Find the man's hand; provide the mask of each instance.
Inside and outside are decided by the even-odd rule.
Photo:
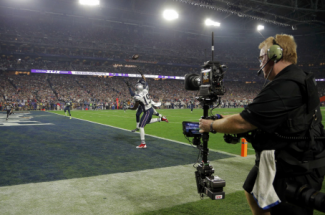
[[[213,120],[200,119],[199,122],[199,128],[200,128],[199,132],[201,133],[206,132],[210,132],[210,126],[213,121]]]
[[[210,132],[211,130],[211,125],[212,121],[213,123],[212,129],[219,133],[234,134],[243,133],[257,129],[257,127],[243,119],[240,115],[241,114],[233,114],[235,115],[223,116],[222,115],[222,119],[217,120],[213,121],[211,120],[200,119],[199,123],[200,133],[206,132]]]
[[[199,124],[200,131],[199,131],[200,133],[207,132],[211,132],[211,122],[212,124],[213,120],[208,120],[200,119]],[[225,118],[225,116],[220,114],[216,114],[215,117],[217,117],[217,119]]]

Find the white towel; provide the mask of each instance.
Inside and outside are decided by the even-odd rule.
[[[265,210],[277,205],[282,202],[281,201],[275,191],[273,185],[273,183],[276,171],[275,158],[274,151],[276,150],[266,150],[261,152],[259,165],[259,169],[257,177],[251,194],[252,194],[260,208],[264,209]]]

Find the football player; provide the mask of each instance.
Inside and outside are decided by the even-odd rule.
[[[194,105],[194,101],[192,99],[190,102],[191,114],[193,111]]]
[[[7,112],[7,116],[6,120],[8,120],[9,116],[9,114],[10,116],[13,110],[13,105],[8,102],[7,101],[6,108]]]
[[[143,90],[149,94],[149,87],[146,81],[146,79],[142,72],[138,69],[138,72],[141,74],[142,78],[137,82],[143,86]],[[140,116],[143,111],[142,106],[140,105],[137,110],[136,115],[136,128],[133,130],[131,131],[134,132],[139,131],[140,127],[139,129]],[[134,97],[137,92],[133,92],[131,88],[131,85],[127,82],[125,82],[127,85],[129,89],[131,96]],[[151,107],[153,108],[153,114],[162,118],[163,116],[156,111],[155,108]],[[161,105],[158,103],[154,103],[151,99],[147,102],[149,102],[155,106],[157,107]],[[168,122],[167,118],[166,117],[162,120]]]
[[[66,111],[67,109],[70,116],[70,120],[72,118],[71,116],[70,109],[71,105],[72,107],[72,103],[69,99],[65,104],[64,112],[67,117],[67,115]]]
[[[143,89],[143,84],[139,83],[136,86],[136,90],[137,94],[134,95],[135,104],[133,108],[129,108],[129,109],[134,110],[138,108],[140,105],[143,111],[143,114],[140,120],[139,125],[141,143],[140,145],[135,148],[146,148],[144,127],[148,124],[154,123],[157,122],[164,121],[168,122],[167,118],[164,116],[158,118],[152,119],[152,116],[154,112],[150,100],[151,100],[149,95],[147,91]]]
[[[124,113],[128,107],[127,102],[125,101],[123,101],[123,107]]]

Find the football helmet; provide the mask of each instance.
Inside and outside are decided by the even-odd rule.
[[[142,92],[143,90],[144,89],[142,84],[141,83],[137,83],[135,87],[137,91],[138,92]]]
[[[143,89],[145,89],[149,90],[149,89],[148,85],[146,81],[142,79],[138,80],[137,82],[143,85]]]
[[[146,84],[145,80],[141,79],[140,79],[136,82],[143,84],[141,85],[146,85]]]

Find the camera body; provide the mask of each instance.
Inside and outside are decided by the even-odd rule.
[[[225,198],[225,192],[223,191],[223,187],[225,187],[226,183],[226,181],[217,176],[213,176],[214,170],[212,166],[208,164],[209,165],[201,163],[197,166],[197,170],[195,173],[197,188],[198,193],[207,195],[210,199],[214,200],[223,199]]]
[[[185,89],[188,90],[195,91],[199,91],[198,96],[199,94],[198,100],[200,101],[205,100],[216,101],[220,95],[224,95],[225,91],[225,88],[223,82],[224,71],[223,69],[227,67],[224,65],[220,65],[220,62],[206,61],[202,67],[200,75],[196,74],[186,74],[185,77]]]

